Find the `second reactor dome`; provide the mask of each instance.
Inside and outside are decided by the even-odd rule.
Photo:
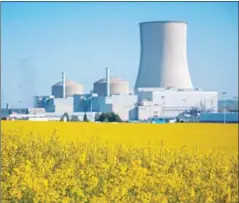
[[[126,81],[120,78],[116,77],[110,77],[110,94],[112,95],[116,95],[120,94],[121,95],[128,95],[129,93],[129,83]],[[106,78],[102,78],[94,83],[94,93],[98,94],[100,96],[106,96],[107,94],[106,85]]]
[[[65,97],[71,97],[75,94],[83,94],[84,92],[84,86],[80,84],[70,80],[66,80],[65,85]],[[63,81],[59,82],[52,86],[52,95],[56,98],[63,98],[63,82],[61,82]]]

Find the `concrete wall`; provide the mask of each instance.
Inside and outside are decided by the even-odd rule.
[[[131,119],[132,114],[132,110],[135,106],[137,102],[137,96],[135,95],[114,95],[109,99],[111,99],[112,107],[113,112],[118,113],[121,118],[121,119],[126,121]]]
[[[137,109],[137,120],[147,120],[152,117],[153,117],[153,107],[151,106],[138,106]]]
[[[55,98],[54,101],[54,112],[56,113],[60,113],[64,114],[65,112],[68,113],[72,113],[73,111],[73,97],[70,97],[66,98]]]

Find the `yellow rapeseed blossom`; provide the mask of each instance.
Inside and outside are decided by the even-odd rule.
[[[2,122],[2,157],[1,186],[3,203],[13,202],[80,203],[132,203],[138,202],[142,203],[203,203],[210,202],[217,203],[221,202],[230,203],[238,202],[238,150],[237,126],[224,124],[171,124],[167,125],[129,124],[117,124],[72,123],[50,122],[43,123],[25,122]]]

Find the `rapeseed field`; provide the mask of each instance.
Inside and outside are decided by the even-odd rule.
[[[124,203],[138,202],[153,203],[164,203],[189,202],[196,203],[223,202],[234,203],[238,202],[238,125],[226,124],[121,124],[75,123],[49,122],[13,122],[3,121],[2,126],[2,174],[1,185],[3,202],[53,202],[72,203],[76,202],[97,203],[105,202]]]

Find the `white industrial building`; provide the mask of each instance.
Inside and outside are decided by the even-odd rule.
[[[98,112],[113,112],[118,114],[122,120],[126,121],[129,120],[135,120],[136,117],[135,116],[134,109],[137,102],[137,96],[135,95],[112,95],[108,97],[99,97],[95,99],[95,106],[97,106],[97,109],[93,109]]]
[[[65,73],[63,71],[62,76],[62,80],[54,85],[52,87],[52,95],[48,96],[35,96],[34,99],[34,107],[37,108],[45,108],[46,112],[54,112],[58,114],[71,113],[75,112],[74,111],[74,97],[72,97],[76,94],[84,94],[84,86],[80,84],[66,79]]]
[[[37,108],[43,108],[47,111],[45,112],[54,112],[60,114],[64,114],[65,112],[70,113],[74,112],[74,108],[73,103],[74,102],[73,97],[61,98],[56,98],[53,96],[35,96],[34,99],[34,107]]]
[[[203,111],[217,112],[217,92],[211,91],[213,92],[191,89],[185,89],[181,90],[175,89],[159,89],[151,90],[147,89],[141,89],[137,91],[138,99],[138,120],[144,120],[148,117],[165,117],[163,118],[172,117],[177,117],[181,113],[187,110],[192,108],[196,108]]]

